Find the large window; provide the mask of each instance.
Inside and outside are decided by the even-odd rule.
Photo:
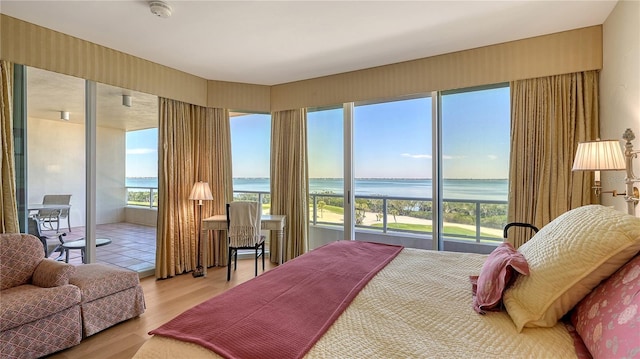
[[[230,120],[231,131],[232,163],[234,200],[251,200],[261,202],[265,214],[270,212],[270,151],[271,119],[270,115],[266,114],[232,113]]]
[[[441,102],[442,124],[442,215],[444,238],[449,240],[497,243],[502,240],[502,229],[506,222],[510,143],[510,105],[509,86],[471,89],[443,93]]]
[[[126,132],[126,185],[128,189],[127,204],[137,206],[154,207],[158,207],[158,165],[158,154],[157,150],[158,128],[151,128],[149,129],[130,131]]]
[[[509,88],[505,85],[487,87],[435,93],[428,96],[374,103],[344,104],[342,108],[308,111],[309,172],[310,176],[310,239],[312,248],[334,239],[359,239],[402,244],[412,247],[488,253],[501,241],[501,231],[506,221],[510,132]]]
[[[431,179],[432,175],[431,146],[431,97],[356,106],[354,113],[354,153],[355,203],[355,221],[357,227],[390,231],[431,233]]]

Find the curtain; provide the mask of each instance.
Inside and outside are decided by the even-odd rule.
[[[569,210],[592,202],[591,194],[592,172],[571,172],[578,142],[597,139],[599,124],[598,93],[598,74],[595,70],[586,72],[515,81],[511,83],[511,147],[508,222],[527,222],[541,228],[559,215]],[[508,240],[517,248],[528,240],[530,234],[523,231],[510,231]]]
[[[307,252],[308,248],[308,230],[309,213],[308,200],[309,196],[308,183],[306,109],[298,109],[276,112],[272,113],[271,152],[271,214],[277,214],[286,215],[287,221],[283,252],[284,260],[289,260]],[[272,262],[277,262],[279,250],[277,241],[270,240],[270,257]]]
[[[197,217],[205,218],[211,215],[224,213],[225,203],[232,198],[230,132],[228,110],[206,108],[160,97],[159,104],[159,191],[156,266],[156,278],[165,278],[194,270],[198,262],[198,247],[201,224]],[[197,206],[195,201],[188,200],[193,184],[198,181],[208,182],[213,195],[213,201],[204,201],[203,206]],[[205,249],[209,254],[207,263],[200,264],[209,266],[218,263],[226,263],[226,257],[222,259],[213,255],[226,255],[226,250],[221,251],[213,247],[213,239]]]
[[[1,233],[20,233],[17,208],[14,154],[12,105],[13,79],[13,64],[3,60],[0,63],[0,95],[1,99],[0,106],[1,126],[0,131],[0,135],[2,139],[2,148],[0,152],[0,186],[2,190],[0,197],[0,229]]]

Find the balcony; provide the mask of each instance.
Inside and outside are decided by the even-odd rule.
[[[433,236],[431,198],[424,198],[384,196],[364,196],[356,195],[356,208],[355,212],[356,224],[356,239],[404,245],[408,247],[431,249]],[[443,199],[443,250],[489,253],[502,241],[502,229],[506,223],[507,201],[485,200]],[[344,238],[343,229],[343,218],[344,208],[342,194],[314,193],[309,198],[310,248],[315,248],[326,243]],[[248,200],[261,201],[264,213],[270,213],[270,196],[269,192],[253,191],[234,191],[234,200]]]

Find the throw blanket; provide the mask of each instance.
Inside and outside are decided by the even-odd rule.
[[[231,246],[236,247],[253,247],[260,241],[261,215],[261,208],[258,202],[247,202],[240,201],[230,203],[229,212],[229,229],[228,234]]]
[[[312,251],[188,310],[149,334],[165,336],[201,345],[227,358],[301,358],[327,330],[368,282],[403,249],[398,246],[352,241],[337,241]]]

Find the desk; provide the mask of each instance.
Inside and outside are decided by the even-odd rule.
[[[86,239],[82,239],[78,240],[66,242],[61,245],[65,252],[65,262],[68,263],[69,261],[69,251],[73,249],[80,249],[82,257],[83,264],[85,260],[84,255],[86,247]],[[102,238],[96,238],[96,247],[98,247],[110,244],[112,242],[110,239]]]
[[[202,231],[201,236],[202,240],[200,254],[201,252],[204,272],[205,277],[207,272],[207,257],[208,251],[201,248],[208,248],[209,238],[209,231],[216,230],[227,231],[227,220],[226,215],[215,215],[202,220]],[[261,229],[266,230],[275,231],[278,242],[278,263],[283,264],[284,229],[286,228],[286,215],[261,215]],[[219,244],[216,239],[214,246],[216,252],[219,248]]]

